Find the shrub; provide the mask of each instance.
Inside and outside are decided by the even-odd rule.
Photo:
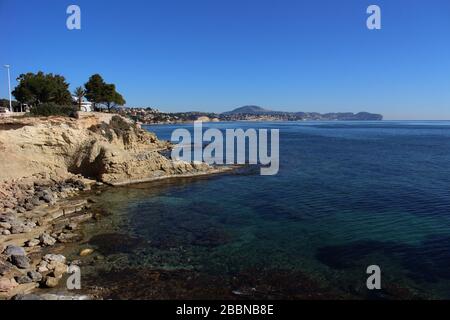
[[[31,108],[30,113],[30,115],[35,116],[62,116],[75,117],[76,115],[76,108],[73,106],[66,106],[58,105],[54,103],[45,103]]]

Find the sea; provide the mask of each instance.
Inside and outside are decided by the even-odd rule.
[[[82,268],[83,289],[93,292],[100,289],[102,297],[114,299],[444,299],[450,298],[450,121],[350,121],[306,122],[231,122],[203,123],[204,129],[279,129],[279,172],[272,176],[263,176],[256,165],[245,165],[231,172],[208,176],[165,180],[114,188],[105,188],[95,196],[95,209],[102,213],[101,220],[84,226],[85,241],[80,245],[96,250]],[[143,128],[156,134],[160,139],[169,140],[174,129],[183,128],[193,131],[193,124],[150,125]],[[379,266],[380,289],[368,289],[368,266]],[[80,248],[71,248],[74,258]]]

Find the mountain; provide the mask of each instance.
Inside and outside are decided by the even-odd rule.
[[[364,112],[355,113],[349,112],[342,112],[321,114],[316,112],[295,112],[273,111],[258,106],[250,105],[237,108],[231,111],[220,114],[220,118],[226,120],[280,120],[287,121],[310,120],[321,120],[325,121],[329,120],[354,121],[378,121],[383,119],[383,115]]]
[[[245,106],[234,109],[234,110],[222,113],[223,115],[227,115],[246,114],[268,114],[273,112],[273,111],[265,109],[261,107],[252,105],[247,105],[249,106]]]

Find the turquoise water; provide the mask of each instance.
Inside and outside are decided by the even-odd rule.
[[[250,166],[231,174],[200,178],[163,181],[107,190],[98,196],[98,204],[106,208],[110,214],[97,224],[88,226],[86,232],[91,237],[88,244],[97,248],[106,259],[90,271],[89,284],[110,288],[109,295],[113,298],[312,298],[450,298],[450,122],[384,122],[325,122],[215,123],[204,126],[220,128],[280,128],[280,170],[276,176],[260,176],[258,168]],[[366,267],[373,264],[379,265],[382,273],[382,290],[374,292],[366,289]],[[183,127],[192,129],[191,125],[158,125],[146,127],[161,139],[169,139],[173,129]]]

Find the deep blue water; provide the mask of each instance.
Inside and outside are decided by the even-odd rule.
[[[244,122],[204,124],[219,128],[280,128],[280,170],[276,176],[261,176],[257,168],[250,167],[235,173],[202,178],[158,182],[108,190],[99,197],[113,214],[107,222],[111,232],[132,235],[134,240],[108,249],[111,234],[102,238],[99,226],[92,226],[89,232],[95,236],[90,243],[98,246],[101,251],[120,268],[151,268],[161,270],[189,270],[197,273],[198,285],[206,287],[201,278],[213,279],[227,290],[245,293],[250,287],[264,297],[318,298],[312,292],[330,293],[339,297],[362,297],[407,298],[413,296],[429,298],[450,298],[450,122],[385,121],[381,122]],[[379,265],[382,273],[382,294],[370,292],[366,289],[366,267],[373,264]],[[156,125],[145,127],[163,139],[169,139],[173,129],[183,127],[192,129],[192,125]],[[173,297],[165,287],[157,287],[161,296]],[[187,278],[177,278],[180,286],[190,294],[184,286]],[[146,281],[140,280],[139,290],[144,290]],[[107,286],[110,275],[102,284]]]

